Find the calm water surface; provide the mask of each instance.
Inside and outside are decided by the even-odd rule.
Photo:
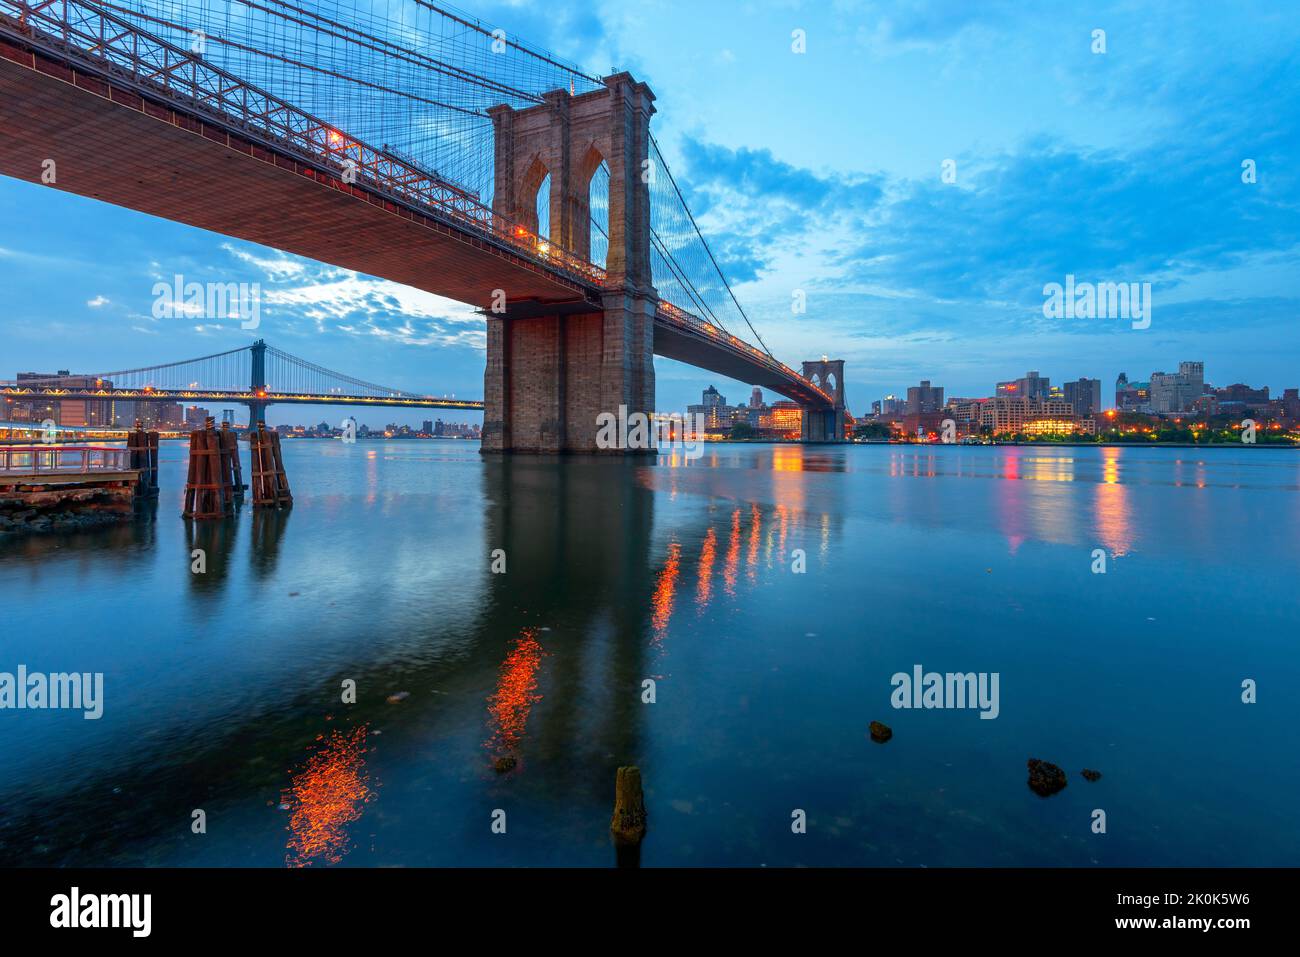
[[[469,442],[286,442],[284,453],[297,504],[288,516],[244,511],[232,521],[192,525],[179,518],[186,449],[165,443],[158,513],[126,527],[0,543],[0,670],[104,672],[106,713],[0,711],[0,863],[15,865],[612,865],[609,826],[615,768],[635,762],[644,773],[649,824],[642,865],[1300,865],[1299,681],[1300,457],[1292,450],[718,446],[698,460],[483,459]],[[973,710],[893,710],[890,676],[920,663],[926,670],[1000,673],[1000,717],[982,721]],[[1029,756],[1058,763],[1071,775],[1066,791],[1043,800],[1025,786]],[[866,734],[873,718],[893,726],[894,740],[878,746]],[[1095,547],[1112,555],[1106,575],[1091,573]],[[191,549],[206,549],[208,573],[191,574]],[[1258,704],[1240,702],[1243,679],[1258,681]],[[1108,833],[1091,834],[1092,809],[1106,810]],[[792,810],[807,811],[808,834],[791,833]],[[206,811],[207,834],[191,833],[193,810]],[[492,834],[493,810],[506,811],[507,834]],[[340,701],[346,680],[356,681],[357,704]],[[495,549],[504,550],[506,574],[490,571]],[[655,679],[655,704],[641,702],[645,679]],[[1104,774],[1092,785],[1077,775],[1086,766]]]

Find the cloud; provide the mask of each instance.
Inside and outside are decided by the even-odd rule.
[[[402,285],[283,253],[268,256],[226,243],[223,248],[236,259],[260,273],[262,320],[266,326],[300,335],[341,335],[393,341],[405,345],[431,347],[461,346],[486,350],[485,322],[474,308]]]
[[[97,295],[92,299],[87,301],[86,305],[91,308],[99,308],[110,303],[110,300],[106,297],[102,295]]]

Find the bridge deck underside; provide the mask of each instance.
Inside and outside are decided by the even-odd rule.
[[[39,184],[45,158],[56,160],[56,188],[396,282],[480,308],[489,308],[498,289],[511,301],[534,300],[538,305],[597,301],[599,290],[579,284],[462,229],[375,201],[302,174],[307,166],[289,155],[263,151],[264,159],[241,150],[229,131],[170,109],[163,118],[144,111],[101,85],[94,91],[0,56],[0,173]],[[808,406],[825,407],[826,399],[796,380],[746,358],[743,353],[675,324],[661,314],[656,320],[654,352],[746,383],[757,384]]]
[[[40,183],[45,158],[56,160],[56,188],[383,278],[486,309],[492,303],[494,290],[503,289],[508,297],[566,302],[583,296],[585,289],[465,232],[438,222],[430,226],[271,162],[249,156],[226,145],[225,134],[212,126],[197,133],[0,57],[0,173]]]
[[[828,409],[829,404],[825,398],[814,391],[809,383],[805,389],[802,381],[794,381],[776,371],[747,360],[744,355],[691,332],[672,323],[657,319],[655,325],[654,351],[656,355],[686,363],[736,380],[768,389],[806,406]]]

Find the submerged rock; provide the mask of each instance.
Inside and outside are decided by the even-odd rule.
[[[1065,772],[1059,767],[1049,762],[1031,758],[1027,764],[1029,772],[1028,784],[1031,790],[1040,796],[1045,797],[1053,795],[1066,787],[1067,783]]]
[[[494,770],[498,773],[504,774],[514,769],[518,763],[517,758],[513,755],[504,755],[496,758],[493,763]]]
[[[892,729],[886,725],[878,721],[872,720],[869,725],[870,738],[877,743],[882,743],[886,742],[892,738]]]
[[[393,704],[398,703],[404,700],[410,696],[410,693],[406,691],[402,691],[389,695],[386,700],[388,704]]]
[[[1099,780],[1102,776],[1101,772],[1090,769],[1083,769],[1081,773],[1082,775],[1087,781],[1092,782]]]

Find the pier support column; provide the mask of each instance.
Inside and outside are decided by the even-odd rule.
[[[488,317],[487,361],[484,382],[485,405],[482,452],[575,453],[620,453],[639,450],[618,447],[603,449],[597,443],[602,413],[608,413],[623,423],[634,413],[652,414],[654,406],[653,326],[657,297],[624,290],[606,293],[599,308],[591,304],[566,304],[562,309],[531,303],[513,304],[504,315]]]

